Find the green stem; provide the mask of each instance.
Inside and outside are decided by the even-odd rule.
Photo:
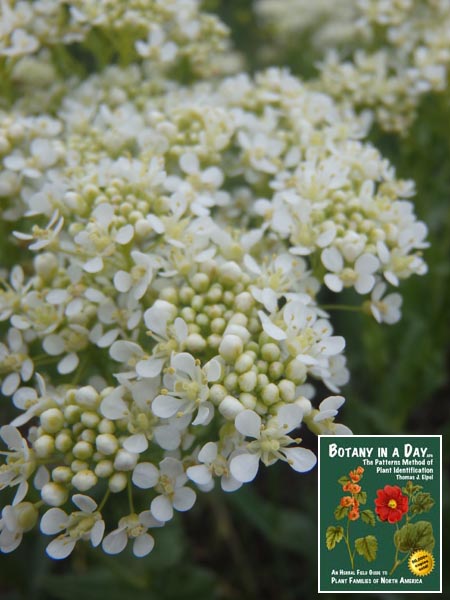
[[[98,512],[101,512],[109,497],[110,493],[110,489],[108,488],[106,491],[104,496],[99,506],[98,507]]]
[[[324,310],[341,310],[345,311],[362,312],[363,310],[362,306],[348,305],[338,304],[336,305],[319,305],[319,309],[320,308]]]
[[[351,565],[352,570],[354,570],[354,556],[351,550],[349,539],[349,528],[350,520],[347,520],[347,529],[345,537],[344,535],[345,542],[347,547]]]
[[[134,514],[135,512],[134,504],[133,500],[132,487],[131,481],[129,478],[128,483],[127,489],[128,495],[128,501],[129,503],[130,513]]]

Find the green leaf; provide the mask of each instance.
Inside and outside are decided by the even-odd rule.
[[[338,520],[340,520],[346,517],[349,511],[349,507],[344,507],[340,505],[338,505],[335,510],[334,513],[335,518]]]
[[[342,486],[350,482],[350,480],[348,476],[344,475],[338,479],[338,484]]]
[[[367,492],[361,491],[360,492],[354,495],[355,499],[361,504],[366,504],[367,500]]]
[[[429,492],[420,492],[413,498],[413,502],[411,506],[411,515],[416,515],[424,512],[428,512],[434,506],[435,502],[431,496]]]
[[[418,521],[420,522],[407,524],[394,534],[394,542],[396,547],[402,552],[408,552],[415,549],[422,549],[430,551],[434,548],[435,542],[432,526],[430,522],[424,521]]]
[[[366,510],[361,511],[360,515],[363,522],[370,525],[375,526],[375,516],[372,510],[368,509],[364,509]]]
[[[404,488],[402,488],[403,493],[407,494],[407,495],[411,496],[423,488],[419,485],[414,485],[412,481],[410,480],[409,480]]]
[[[338,543],[343,539],[344,531],[343,527],[339,526],[333,527],[335,526],[329,526],[326,531],[326,545],[328,550],[332,550],[336,545]]]
[[[376,557],[378,547],[378,543],[376,537],[372,535],[370,535],[355,540],[355,546],[356,550],[360,555],[365,557],[368,562],[372,562]]]

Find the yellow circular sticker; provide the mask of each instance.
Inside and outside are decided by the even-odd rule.
[[[434,567],[434,557],[429,551],[421,549],[423,550],[417,550],[412,553],[409,558],[408,563],[409,568],[412,573],[417,576],[425,576],[429,575],[432,571]]]

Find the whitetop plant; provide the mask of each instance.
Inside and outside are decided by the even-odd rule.
[[[335,421],[344,397],[334,395],[316,402],[313,381],[323,383],[335,395],[348,380],[343,336],[336,335],[319,294],[335,304],[333,293],[352,287],[363,302],[354,306],[380,321],[395,322],[401,313],[397,293],[384,296],[388,285],[427,270],[421,252],[426,246],[426,226],[416,220],[410,200],[413,184],[396,179],[394,168],[364,140],[366,122],[322,93],[312,91],[284,70],[274,68],[250,78],[246,74],[182,85],[174,72],[151,68],[137,59],[131,65],[112,65],[87,76],[63,80],[55,74],[47,111],[32,112],[13,84],[4,100],[12,103],[0,114],[0,185],[2,232],[10,252],[2,275],[0,293],[2,395],[14,412],[13,421],[0,428],[5,460],[0,469],[0,489],[15,489],[13,504],[5,506],[0,523],[0,549],[9,553],[39,520],[42,533],[57,536],[46,549],[52,558],[66,558],[82,539],[112,555],[123,550],[130,539],[135,556],[148,555],[155,543],[148,529],[169,523],[175,511],[190,511],[199,492],[211,490],[218,478],[224,492],[232,492],[255,477],[261,463],[267,467],[281,460],[300,473],[314,468],[316,458],[297,435],[307,428],[316,434],[346,434],[351,430]],[[15,44],[11,22],[33,54],[33,44],[72,43],[59,32],[38,39],[31,16],[23,17],[17,7],[3,2],[2,29],[6,49]],[[82,20],[77,2],[68,5],[83,34],[77,41],[89,47],[86,22],[114,36],[118,23],[109,21],[115,2],[91,4],[98,17]],[[154,2],[154,11],[166,9],[184,31],[196,31],[189,12],[197,3],[179,1],[171,3]],[[128,498],[128,508],[116,523],[110,523],[109,508],[119,493]],[[171,43],[160,34],[152,34],[146,45]],[[129,48],[142,37],[140,32],[126,30]],[[41,11],[42,2],[20,4],[25,12]],[[175,51],[167,46],[158,60],[165,62]]]
[[[419,103],[424,94],[431,92],[441,92],[448,88],[448,74],[450,63],[450,0],[347,0],[340,2],[338,11],[334,0],[322,0],[314,3],[301,0],[260,0],[256,4],[256,11],[268,24],[278,40],[295,44],[306,31],[318,56],[318,49],[327,48],[326,56],[320,59],[320,74],[313,86],[358,109],[370,109],[383,129],[404,134],[414,120]]]

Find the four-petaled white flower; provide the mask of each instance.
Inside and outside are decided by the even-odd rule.
[[[235,417],[235,428],[244,436],[254,438],[254,441],[244,444],[241,452],[232,458],[230,464],[231,473],[236,480],[245,483],[253,480],[258,472],[260,459],[267,467],[280,459],[287,462],[295,471],[302,472],[309,471],[316,463],[316,457],[310,450],[298,447],[288,447],[296,441],[286,434],[299,426],[303,415],[301,408],[296,405],[287,404],[280,408],[277,414],[264,425],[260,416],[252,410],[244,410]]]
[[[216,381],[220,377],[221,371],[220,363],[214,359],[210,361],[202,368],[191,354],[184,352],[177,354],[173,354],[171,360],[170,367],[164,377],[164,384],[167,389],[167,393],[158,395],[152,403],[152,409],[154,414],[162,418],[169,418],[177,415],[182,416],[198,411],[192,425],[204,425],[213,417],[213,405],[208,401],[209,395],[209,388],[208,383]]]
[[[214,487],[214,477],[221,477],[221,489],[228,492],[235,491],[241,487],[242,483],[233,477],[230,471],[229,460],[219,452],[217,443],[213,442],[207,442],[199,452],[197,458],[200,464],[188,467],[186,473],[190,480],[197,484],[202,491],[208,491]]]
[[[7,487],[11,487],[18,486],[13,502],[14,505],[22,501],[28,490],[28,479],[34,471],[36,467],[36,463],[33,451],[29,447],[26,440],[22,437],[18,429],[11,425],[6,425],[0,428],[0,436],[8,447],[9,451],[3,451],[0,453],[6,456],[6,464],[0,465],[0,491]]]
[[[140,513],[139,515],[134,513],[121,518],[118,524],[118,528],[112,531],[103,538],[102,547],[105,552],[112,555],[118,554],[124,550],[129,540],[133,540],[133,546],[132,550],[135,557],[143,557],[149,554],[152,550],[154,546],[154,538],[148,533],[148,529],[154,527],[162,527],[164,523],[154,518],[151,511],[147,510]]]
[[[160,493],[152,500],[150,509],[154,517],[161,522],[165,522],[172,519],[174,509],[181,512],[189,510],[194,505],[196,498],[196,493],[190,488],[184,485],[188,479],[182,464],[179,460],[171,457],[167,457],[160,463],[156,481],[155,482],[156,474],[154,470],[147,468],[147,473],[139,473],[139,478],[147,477],[147,482],[154,484],[147,487],[155,487],[156,491]],[[137,481],[137,477],[134,473],[134,481]]]
[[[396,293],[392,293],[384,296],[387,286],[384,282],[380,282],[375,285],[371,295],[370,309],[375,319],[380,323],[384,322],[388,324],[393,324],[399,321],[401,317],[401,312],[402,298],[400,294]]]
[[[40,523],[40,528],[43,533],[47,535],[51,535],[60,534],[46,547],[46,552],[51,558],[58,559],[63,559],[69,556],[79,540],[90,540],[94,547],[98,546],[101,542],[104,534],[105,524],[97,510],[97,503],[91,498],[81,494],[76,494],[72,497],[72,501],[79,510],[75,511],[68,515],[61,508],[50,508],[43,516]]]
[[[342,253],[335,247],[323,249],[321,255],[322,263],[329,271],[324,278],[324,282],[329,289],[335,292],[341,292],[344,287],[354,286],[355,290],[360,294],[367,294],[372,290],[375,284],[375,279],[374,274],[380,265],[380,262],[377,257],[370,253],[365,253],[359,256],[356,260],[353,267],[346,267]]]

